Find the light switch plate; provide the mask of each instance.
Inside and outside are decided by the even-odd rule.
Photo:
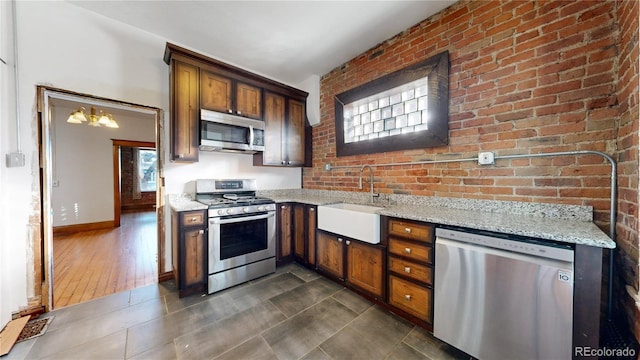
[[[15,153],[10,153],[6,155],[6,166],[9,167],[21,167],[25,165],[25,156],[23,153],[17,152],[13,152]]]

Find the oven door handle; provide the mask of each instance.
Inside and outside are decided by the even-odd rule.
[[[234,218],[230,219],[225,219],[215,218],[210,220],[210,224],[226,224],[242,222],[256,220],[266,219],[275,216],[275,212],[269,212],[269,213],[262,215],[251,216]]]

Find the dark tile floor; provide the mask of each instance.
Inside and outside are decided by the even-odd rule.
[[[463,358],[463,354],[433,338],[427,331],[412,324],[314,272],[295,264],[291,264],[278,269],[275,274],[208,296],[196,295],[179,299],[172,281],[136,289],[53,311],[44,316],[55,316],[45,335],[19,343],[1,360],[26,359],[297,359],[447,359]]]

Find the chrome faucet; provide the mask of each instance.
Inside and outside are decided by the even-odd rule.
[[[365,168],[369,168],[370,173],[370,177],[369,181],[370,185],[370,201],[373,205],[374,201],[374,198],[379,196],[379,194],[375,193],[374,192],[374,175],[373,170],[371,166],[367,164],[366,164],[361,167],[360,171],[359,184],[359,189],[363,189],[362,178],[363,176],[363,172]]]

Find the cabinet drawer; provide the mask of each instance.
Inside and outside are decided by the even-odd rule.
[[[406,222],[394,219],[390,219],[389,222],[388,231],[390,235],[394,235],[429,243],[433,242],[432,233],[432,226],[425,224],[419,224],[410,222]]]
[[[181,213],[181,221],[184,226],[189,226],[200,225],[204,224],[204,212],[199,211],[197,212],[187,212]]]
[[[432,309],[432,296],[431,290],[393,276],[389,276],[389,302],[391,305],[396,307],[431,323]]]
[[[393,257],[389,257],[389,270],[394,272],[428,284],[432,284],[432,268],[424,265],[401,259]]]
[[[433,261],[432,254],[432,248],[429,246],[402,240],[394,238],[389,238],[389,253],[395,255],[401,256],[424,263],[429,263],[430,265]]]

